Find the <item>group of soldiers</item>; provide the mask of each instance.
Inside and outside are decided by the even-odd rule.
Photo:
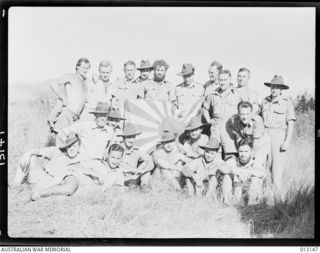
[[[286,153],[292,137],[295,115],[292,102],[282,95],[282,90],[290,88],[284,82],[282,76],[276,74],[271,81],[264,84],[270,88],[271,94],[259,104],[257,92],[248,86],[250,79],[250,69],[240,68],[237,75],[237,88],[231,83],[231,71],[223,68],[222,64],[216,61],[211,63],[208,70],[209,79],[204,85],[194,81],[195,68],[191,63],[183,64],[182,69],[178,74],[183,78],[182,84],[174,85],[165,79],[169,65],[163,60],[156,60],[152,66],[148,60],[142,60],[139,69],[133,61],[127,61],[124,65],[124,77],[111,82],[112,66],[109,61],[102,61],[99,66],[99,75],[88,76],[90,65],[89,59],[81,58],[76,62],[76,72],[51,81],[50,85],[58,99],[48,119],[50,129],[54,136],[54,146],[30,150],[22,156],[13,183],[20,185],[26,181],[34,185],[31,200],[53,195],[72,195],[83,185],[90,186],[95,185],[104,191],[116,186],[123,190],[127,188],[138,187],[144,190],[152,190],[155,180],[161,180],[177,191],[184,191],[188,194],[206,196],[216,201],[218,199],[227,204],[254,204],[261,201],[264,183],[270,169],[275,194],[281,196],[282,192],[282,177]],[[135,145],[135,140],[141,132],[134,124],[127,122],[123,115],[124,102],[128,99],[140,99],[169,102],[178,114],[186,114],[189,106],[200,100],[201,106],[197,115],[190,120],[183,133],[177,133],[170,129],[163,130],[160,141],[150,154],[145,152]],[[135,78],[136,69],[140,71],[139,77]],[[153,70],[153,78],[150,77]]]

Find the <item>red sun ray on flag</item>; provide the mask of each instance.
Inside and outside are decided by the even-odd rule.
[[[189,105],[189,108],[183,111],[176,110],[175,106],[171,102],[166,102],[147,100],[126,100],[124,107],[124,116],[127,120],[126,121],[136,126],[138,130],[142,132],[142,134],[137,136],[136,143],[143,151],[148,152],[152,151],[155,148],[161,137],[163,130],[170,130],[174,132],[178,135],[184,132],[187,125],[193,117],[198,115],[199,110],[201,106],[201,100]]]

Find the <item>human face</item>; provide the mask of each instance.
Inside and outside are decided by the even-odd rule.
[[[173,140],[166,142],[163,143],[163,147],[166,152],[168,153],[172,151],[175,145],[175,141]]]
[[[108,156],[108,164],[111,169],[113,169],[119,166],[120,162],[121,162],[121,157],[122,159],[123,153],[120,151],[111,151]]]
[[[144,69],[140,70],[140,79],[143,80],[147,80],[148,79],[151,72],[151,69]]]
[[[102,66],[99,68],[100,78],[103,80],[101,81],[107,82],[109,81],[112,71],[112,70],[111,66],[107,66],[107,67]]]
[[[101,128],[105,127],[107,123],[107,114],[102,113],[99,113],[95,114],[96,119],[95,120],[98,127]]]
[[[113,118],[108,118],[107,122],[108,120],[108,125],[114,129],[119,126],[120,120],[121,119]]]
[[[79,66],[77,66],[77,72],[82,78],[86,78],[88,72],[90,68],[90,64],[89,63],[81,62],[81,65]]]
[[[217,150],[212,150],[206,149],[204,153],[204,155],[205,161],[209,163],[210,162],[212,162],[215,158],[217,154]]]
[[[124,137],[124,143],[127,149],[130,149],[133,145],[136,139],[136,136],[134,135],[132,136],[128,136]]]
[[[219,77],[219,84],[222,91],[223,91],[227,90],[230,86],[231,80],[230,76],[228,74],[222,73],[224,74],[220,74]]]
[[[239,116],[242,123],[246,125],[249,123],[252,117],[252,112],[251,108],[239,108]]]
[[[212,82],[214,82],[218,79],[219,71],[216,67],[217,66],[210,66],[208,72],[209,76],[209,80]]]
[[[127,65],[124,68],[125,75],[128,80],[132,80],[133,79],[135,75],[136,67],[133,65],[129,65],[131,64]]]
[[[243,87],[247,85],[250,79],[250,76],[248,72],[246,71],[242,71],[238,73],[237,79],[238,85],[239,87]]]
[[[275,98],[281,95],[281,88],[277,85],[271,85],[270,90],[271,88],[271,94],[272,98]]]
[[[165,79],[166,71],[165,66],[156,66],[156,67],[154,71],[154,76],[156,81],[163,81]]]
[[[200,137],[202,130],[201,128],[196,128],[198,129],[194,129],[190,131],[190,135],[191,139],[196,140]]]
[[[245,145],[241,146],[240,146],[238,150],[239,160],[242,165],[244,165],[248,163],[251,158],[251,153],[252,151],[250,147],[251,146]]]
[[[183,77],[184,83],[187,87],[188,86],[192,83],[193,78],[193,74],[187,74],[189,75],[184,75]]]
[[[66,152],[69,158],[75,158],[79,152],[80,144],[79,140],[77,141],[67,148]]]

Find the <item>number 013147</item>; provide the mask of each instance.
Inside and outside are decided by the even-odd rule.
[[[300,247],[300,252],[318,252],[318,247]]]

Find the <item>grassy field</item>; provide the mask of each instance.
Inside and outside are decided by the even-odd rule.
[[[73,197],[54,197],[42,199],[36,202],[29,202],[30,186],[26,185],[19,189],[15,188],[9,188],[9,204],[8,229],[10,237],[103,237],[182,238],[261,238],[265,237],[288,238],[312,238],[314,234],[314,161],[315,146],[314,131],[314,110],[306,114],[298,114],[295,130],[295,136],[289,151],[283,182],[287,191],[286,199],[271,206],[266,203],[242,208],[229,207],[214,204],[211,200],[199,198],[191,198],[181,193],[174,192],[169,189],[158,187],[153,193],[142,193],[136,190],[129,190],[125,192],[114,190],[107,193],[101,193],[97,188],[90,192],[85,189],[80,189]],[[52,99],[48,96],[32,101],[9,103],[9,127],[8,174],[10,183],[15,172],[18,161],[22,154],[31,148],[44,146],[48,132],[46,118],[52,105]]]

